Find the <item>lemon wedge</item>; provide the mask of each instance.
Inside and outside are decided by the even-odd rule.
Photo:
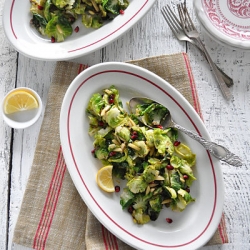
[[[39,105],[37,99],[29,92],[25,90],[17,90],[12,92],[8,95],[7,96],[4,101],[4,113],[7,114],[11,114],[13,113],[31,109],[38,108]]]
[[[114,192],[115,190],[115,189],[112,176],[112,172],[113,166],[111,165],[107,165],[98,170],[96,177],[96,181],[98,185],[103,191],[110,192]]]

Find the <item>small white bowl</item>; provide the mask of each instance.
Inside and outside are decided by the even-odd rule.
[[[35,123],[41,115],[43,106],[42,103],[40,96],[33,90],[29,88],[25,87],[20,87],[14,89],[7,93],[7,94],[4,98],[1,105],[1,111],[4,121],[11,127],[17,129],[23,129],[29,127]],[[11,93],[18,90],[25,90],[32,94],[37,100],[39,105],[38,108],[26,111],[23,111],[8,115],[5,114],[4,109],[4,102],[6,97]]]

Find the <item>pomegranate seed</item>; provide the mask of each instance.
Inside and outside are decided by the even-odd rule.
[[[98,126],[103,127],[104,126],[104,122],[103,121],[99,121],[98,124]]]
[[[171,218],[166,218],[166,221],[171,224],[173,221]]]
[[[137,139],[138,136],[136,135],[132,135],[131,138],[133,140]]]
[[[134,135],[138,135],[138,132],[137,131],[133,131],[132,134]]]
[[[95,153],[95,149],[94,148],[91,152],[94,158],[98,158],[97,157]]]
[[[77,34],[79,31],[79,26],[76,26],[74,30]]]
[[[169,170],[173,170],[175,168],[173,166],[169,164],[170,165],[168,165],[165,167]]]
[[[115,192],[120,192],[120,187],[119,186],[115,186]]]
[[[109,154],[110,158],[111,157],[116,155],[116,152],[115,151],[111,151]]]
[[[163,129],[163,126],[161,125],[155,125],[155,128]]]
[[[174,144],[174,146],[176,146],[180,145],[180,142],[179,141],[175,141]]]
[[[41,10],[43,10],[43,6],[39,5],[38,4],[38,9]]]
[[[54,43],[55,43],[56,39],[55,41],[55,37],[52,36],[51,38],[51,42]]]
[[[114,99],[110,98],[109,100],[109,104],[113,104],[114,103]]]
[[[131,215],[133,211],[134,210],[132,206],[128,207],[128,211]]]
[[[114,93],[113,95],[112,93],[109,97],[110,99],[114,99],[115,97]]]
[[[184,174],[183,176],[184,180],[186,180],[190,177],[188,175]]]
[[[124,10],[121,9],[119,12],[120,14],[124,14]]]

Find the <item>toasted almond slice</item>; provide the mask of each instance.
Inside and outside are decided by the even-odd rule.
[[[165,180],[165,178],[159,175],[160,176],[157,176],[155,180],[160,180],[158,181],[162,180]]]
[[[149,183],[149,187],[152,187],[150,188],[158,186],[160,184],[155,183],[151,183],[150,185]]]
[[[93,0],[91,0],[92,4],[96,11],[97,12],[99,12],[99,8],[95,1]]]
[[[101,116],[104,116],[106,113],[111,107],[112,106],[108,105],[101,111]]]
[[[129,143],[128,146],[136,150],[137,151],[141,150],[140,149],[139,147],[131,143]]]
[[[122,151],[124,151],[125,147],[126,147],[125,143],[122,143],[121,146]]]
[[[119,145],[119,142],[115,139],[113,139],[112,142],[117,145]]]
[[[165,199],[167,200],[163,200],[161,204],[166,204],[171,202],[173,200],[169,199]]]
[[[146,195],[149,194],[150,190],[150,188],[151,187],[147,186],[146,191]]]
[[[112,151],[118,152],[122,152],[122,149],[120,148],[116,148]]]

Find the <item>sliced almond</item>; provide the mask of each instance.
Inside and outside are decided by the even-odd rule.
[[[150,190],[150,188],[151,187],[147,186],[146,191],[146,195],[149,194]]]
[[[113,94],[111,93],[113,92],[108,89],[105,89],[104,92],[105,92],[109,95]]]
[[[131,143],[130,143],[127,145],[131,148],[136,149],[134,150],[138,151],[141,149],[139,147]]]
[[[117,145],[119,145],[119,142],[115,139],[113,139],[112,142]]]
[[[122,143],[121,146],[122,151],[124,151],[125,147],[126,147],[125,143]]]
[[[99,12],[99,8],[95,1],[93,0],[91,0],[92,4],[96,11],[97,12]]]
[[[148,187],[152,188],[158,186],[158,184],[156,183],[152,183],[148,185],[150,186]]]
[[[165,199],[167,200],[163,200],[161,204],[166,204],[171,203],[172,200],[170,199]]]
[[[164,177],[159,175],[159,176],[156,177],[155,180],[160,180],[158,181],[165,180],[165,178]]]
[[[112,151],[118,152],[122,152],[122,149],[120,148],[116,148]]]
[[[104,116],[106,113],[111,107],[112,106],[108,105],[101,111],[101,116]]]

